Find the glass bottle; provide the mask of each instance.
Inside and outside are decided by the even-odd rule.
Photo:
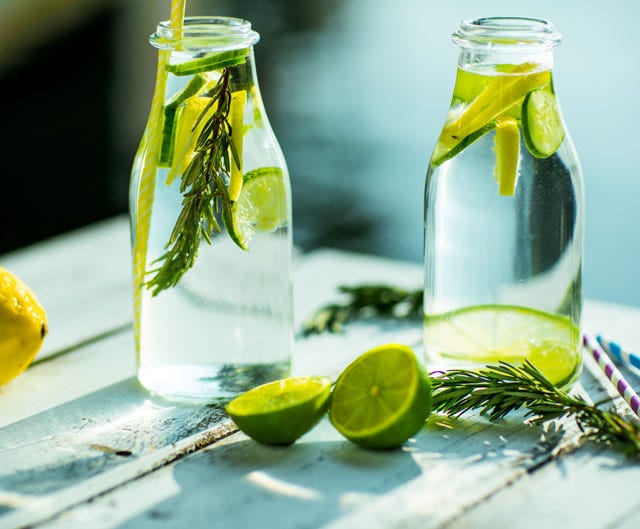
[[[503,361],[520,364],[528,359],[554,383],[567,388],[578,378],[581,368],[580,322],[582,305],[581,270],[583,239],[583,184],[580,164],[559,109],[552,76],[553,49],[561,37],[547,21],[523,18],[485,18],[463,22],[452,38],[459,48],[457,76],[449,112],[431,158],[425,185],[425,221],[424,346],[431,369],[460,367],[471,368]]]
[[[138,379],[147,389],[166,397],[204,401],[227,399],[258,384],[287,376],[293,343],[291,206],[289,177],[283,155],[266,116],[257,81],[253,47],[259,38],[249,22],[235,18],[187,17],[180,28],[172,28],[169,22],[161,22],[149,42],[160,50],[158,76],[149,121],[133,165],[130,192],[130,205],[134,269],[134,302]]]

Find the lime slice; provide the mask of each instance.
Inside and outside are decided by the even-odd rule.
[[[247,250],[252,237],[259,232],[271,232],[286,223],[288,218],[287,194],[282,170],[277,167],[263,167],[244,174],[242,188],[237,200],[233,204],[230,212],[223,211],[223,220],[231,238],[243,249]]]
[[[398,447],[421,429],[431,410],[431,392],[428,376],[410,348],[395,343],[377,347],[361,355],[344,370],[335,384],[329,415],[331,422],[346,438],[363,447],[375,449],[386,449]]]
[[[442,357],[468,362],[487,364],[502,361],[519,364],[528,359],[556,385],[563,386],[573,381],[579,373],[581,362],[579,329],[568,317],[523,307],[503,305],[484,305],[470,307],[447,313],[425,317],[424,341],[427,349]]]
[[[248,48],[232,50],[207,55],[204,57],[181,63],[169,64],[165,67],[167,71],[177,76],[191,75],[204,72],[207,72],[243,63],[246,59],[244,58],[250,53]]]
[[[331,390],[330,378],[317,376],[295,377],[271,382],[257,387],[242,394],[227,404],[225,410],[241,431],[258,442],[268,445],[290,445],[315,425],[325,413],[328,407]]]
[[[548,90],[534,90],[524,98],[522,113],[523,133],[526,146],[533,156],[540,158],[545,158],[555,153],[564,140],[564,130],[558,110],[555,96]]]
[[[510,196],[514,196],[518,170],[520,144],[520,134],[517,119],[510,116],[506,116],[496,119],[495,146],[496,160],[495,165],[494,176],[499,185],[499,191],[501,195]]]

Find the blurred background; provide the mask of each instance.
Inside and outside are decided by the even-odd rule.
[[[422,249],[422,209],[424,177],[430,154],[447,111],[455,77],[457,50],[449,37],[462,19],[486,16],[529,16],[552,20],[565,39],[556,50],[555,85],[568,126],[581,158],[585,176],[587,205],[584,279],[586,296],[640,306],[639,262],[640,181],[634,155],[640,150],[639,70],[638,65],[640,4],[637,0],[579,1],[458,0],[454,2],[408,0],[187,0],[187,15],[218,14],[249,19],[262,38],[255,50],[259,79],[268,114],[289,164],[294,198],[294,242],[306,251],[324,245],[420,262]],[[0,100],[2,104],[2,189],[0,213],[0,253],[127,211],[129,168],[147,118],[155,76],[156,53],[146,40],[159,20],[168,18],[170,0],[0,0]]]

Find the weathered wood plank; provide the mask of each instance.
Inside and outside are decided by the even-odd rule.
[[[341,438],[326,421],[288,451],[264,448],[238,434],[185,458],[187,453],[225,435],[231,430],[219,409],[179,406],[150,398],[133,382],[133,350],[130,330],[122,330],[130,319],[129,282],[128,253],[125,224],[120,218],[94,240],[90,231],[68,243],[77,249],[66,254],[64,243],[56,248],[56,272],[62,279],[50,288],[39,271],[48,251],[35,252],[37,264],[29,260],[29,252],[12,256],[20,274],[40,292],[38,281],[53,307],[62,302],[57,320],[64,330],[47,354],[67,348],[69,352],[38,364],[0,392],[0,527],[15,528],[46,521],[46,527],[117,527],[248,526],[257,519],[268,528],[265,512],[272,512],[278,527],[346,527],[369,526],[409,527],[414,519],[422,522],[421,527],[439,527],[460,516],[460,512],[524,477],[548,458],[551,445],[540,445],[537,433],[514,420],[495,426],[480,420],[466,421],[451,432],[435,425],[421,433],[404,451],[379,454],[357,449]],[[296,320],[298,324],[321,304],[334,299],[337,283],[385,282],[415,288],[420,285],[421,266],[323,250],[300,259],[296,269]],[[390,340],[419,346],[421,324],[396,326],[377,323],[351,326],[345,335],[315,337],[297,341],[293,367],[296,373],[334,372],[366,348]],[[640,346],[640,310],[588,302],[586,314],[590,329],[607,332],[630,345]],[[110,308],[89,317],[81,314],[95,299],[101,300],[101,282],[91,278],[78,290],[80,270],[91,271],[89,264],[68,275],[65,259],[83,261],[83,251],[92,251],[95,263],[102,262],[101,251],[121,254],[108,267],[118,269],[121,277],[109,280]],[[77,340],[67,318],[77,326],[92,325],[93,330]],[[63,295],[82,290],[80,303],[67,302]],[[592,396],[603,391],[587,377],[587,388]],[[116,329],[115,335],[105,336],[99,329]],[[110,493],[89,503],[82,503],[112,489]],[[125,323],[118,326],[118,313]]]
[[[21,421],[55,407],[92,393],[131,377],[135,371],[135,360],[132,332],[117,334],[105,339],[97,341],[51,360],[34,365],[11,383],[0,389],[0,441],[4,441],[6,435],[5,428],[13,423]],[[4,468],[0,462],[0,471]]]
[[[37,358],[43,358],[130,325],[132,320],[130,248],[129,241],[128,223],[126,217],[116,217],[0,257],[0,265],[19,275],[35,292],[48,315],[49,333]]]
[[[530,527],[519,523],[536,517],[536,512],[515,498],[510,498],[509,517],[488,517],[496,523],[478,525],[475,509],[523,480],[525,495],[535,496],[539,491],[536,476],[549,466],[556,468],[552,453],[560,446],[561,436],[547,433],[548,443],[540,442],[540,429],[525,427],[518,416],[492,425],[477,417],[451,423],[434,420],[401,451],[375,452],[359,449],[340,437],[326,419],[291,448],[281,449],[260,446],[239,433],[128,484],[88,504],[80,505],[44,525],[49,529],[64,527],[81,527],[92,519],[97,529],[136,529],[162,527],[253,527],[257,519],[262,529],[278,527],[352,529],[379,527],[394,529],[456,527]],[[561,518],[564,527],[583,527],[571,522],[585,506],[572,497],[573,502],[563,506],[569,514]],[[599,386],[587,372],[582,378],[594,398]],[[615,510],[611,509],[599,520],[607,522],[592,527],[603,527],[614,519]],[[608,452],[600,456],[620,467],[624,461]],[[607,468],[595,467],[590,481],[597,484],[599,472],[609,472]],[[625,468],[630,480],[637,479],[640,467]],[[572,443],[575,432],[569,424],[563,444]],[[566,485],[583,480],[584,474],[574,472]],[[576,468],[582,467],[584,449],[576,453]],[[593,501],[586,509],[600,509],[598,502]],[[573,461],[573,457],[562,457],[560,465]]]
[[[24,407],[4,418],[4,426],[0,430],[0,527],[20,527],[33,524],[83,500],[90,498],[147,472],[226,435],[235,430],[219,406],[194,406],[167,401],[153,397],[138,384],[135,377],[131,332],[109,338],[37,366],[24,376],[27,381],[26,390],[32,389],[35,395],[24,401]],[[40,406],[39,399],[48,408],[35,416],[31,414]],[[56,393],[61,393],[67,401],[56,402]],[[73,388],[60,388],[63,383],[72,384]],[[47,394],[53,395],[53,399],[46,399]]]
[[[261,446],[239,434],[129,484],[104,497],[66,513],[46,527],[80,527],[89,520],[97,521],[95,528],[198,527],[260,527],[266,529],[287,527],[306,528],[332,526],[356,528],[385,527],[403,506],[403,502],[413,503],[412,514],[416,508],[435,514],[456,504],[456,497],[463,492],[474,495],[482,488],[503,486],[506,473],[495,471],[501,467],[512,468],[518,475],[527,471],[519,465],[540,456],[527,450],[536,443],[537,433],[514,423],[490,426],[483,421],[469,422],[452,431],[435,426],[423,432],[404,451],[374,452],[359,449],[345,440],[325,420],[290,449],[280,449]],[[362,514],[379,504],[374,518]],[[133,497],[141,499],[140,504],[130,501]]]
[[[153,429],[149,430],[147,417],[141,426],[137,413],[154,400],[132,382],[135,368],[131,331],[125,330],[68,348],[66,353],[36,364],[18,379],[0,392],[0,527],[18,527],[45,519],[52,514],[118,485],[176,458],[197,446],[229,433],[230,422],[217,409],[172,405],[154,415]],[[311,347],[300,356],[299,368],[322,372],[335,363],[341,365],[360,352],[363,345],[378,343],[393,329],[367,325],[354,330],[358,346],[342,337],[329,336],[306,341]],[[326,267],[332,260],[330,256],[309,261],[323,272],[324,282],[310,281],[306,296],[297,296],[297,302],[310,301],[317,304],[328,296],[325,287],[332,293],[336,283],[336,274],[327,284]],[[295,282],[309,281],[319,271],[300,266]],[[94,282],[84,288],[87,298],[100,284]],[[49,300],[60,300],[60,290],[50,289]],[[71,288],[73,276],[66,275],[60,282]],[[163,433],[160,441],[150,433],[155,431]],[[123,229],[115,223],[109,229]],[[28,260],[22,271],[29,271]],[[81,311],[83,305],[77,305],[74,310]],[[373,260],[380,268],[384,263]],[[34,271],[31,281],[38,278]],[[130,446],[135,438],[135,450]],[[38,457],[31,457],[36,449]]]

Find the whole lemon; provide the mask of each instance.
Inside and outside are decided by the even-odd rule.
[[[0,266],[0,385],[4,384],[16,377],[28,367],[40,349],[48,329],[46,315],[32,290],[19,278],[4,268]]]

